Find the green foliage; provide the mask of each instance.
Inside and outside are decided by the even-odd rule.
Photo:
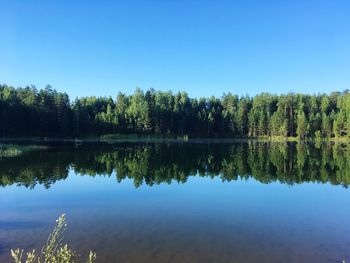
[[[126,115],[128,116],[133,127],[133,132],[140,131],[144,131],[148,128],[149,122],[149,107],[144,95],[143,91],[140,89],[136,89],[135,93],[130,98],[130,104],[126,111]]]
[[[70,248],[67,244],[64,245],[62,244],[63,236],[67,226],[65,216],[63,213],[56,221],[56,225],[53,230],[51,234],[50,234],[46,243],[38,255],[35,250],[26,253],[26,259],[23,255],[24,251],[20,249],[11,250],[11,255],[15,263],[53,263],[73,263],[77,262],[77,253]],[[96,258],[96,254],[91,251],[90,252],[86,263],[93,263]]]
[[[323,139],[320,131],[318,131],[320,130],[316,131],[314,136],[314,140],[316,144],[316,147],[319,148],[320,148],[321,145],[323,141]]]
[[[297,134],[300,140],[302,140],[306,138],[308,131],[308,126],[305,115],[303,110],[301,110],[298,112],[297,123]]]
[[[93,135],[115,134],[143,134],[170,135],[196,137],[264,137],[269,136],[292,137],[298,136],[299,139],[305,139],[319,130],[323,137],[346,138],[350,136],[350,94],[346,92],[334,92],[330,94],[307,95],[291,93],[277,96],[266,93],[259,94],[254,97],[245,96],[239,97],[230,93],[225,94],[220,98],[189,98],[186,92],[179,92],[174,94],[170,91],[164,92],[151,89],[144,92],[138,87],[132,95],[126,95],[119,92],[115,100],[110,97],[82,97],[71,102],[67,94],[58,92],[49,86],[39,91],[35,87],[15,88],[0,84],[0,136],[66,136],[77,137]]]

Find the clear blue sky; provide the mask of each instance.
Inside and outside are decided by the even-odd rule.
[[[16,86],[35,84],[39,89],[50,83],[57,90],[67,92],[71,97],[91,95],[110,95],[114,97],[120,91],[131,94],[137,86],[145,90],[152,87],[158,90],[184,90],[194,97],[215,95],[220,96],[225,92],[254,95],[261,92],[282,93],[291,91],[308,93],[327,92],[350,88],[350,0],[332,0],[324,1],[302,0],[202,1],[198,0],[120,1],[44,1],[0,0],[1,19],[0,26],[0,82]]]

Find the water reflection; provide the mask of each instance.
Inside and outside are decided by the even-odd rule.
[[[251,142],[247,143],[225,144],[120,144],[93,150],[84,148],[66,148],[59,150],[47,149],[49,150],[30,151],[17,155],[0,159],[0,185],[4,187],[14,184],[22,185],[28,188],[34,188],[37,184],[41,184],[48,188],[57,181],[66,179],[71,168],[76,174],[94,176],[116,176],[116,181],[120,182],[125,179],[131,179],[136,187],[145,184],[151,186],[156,184],[176,182],[185,183],[189,177],[195,175],[213,177],[219,177],[224,181],[233,181],[240,178],[247,179],[252,177],[263,183],[268,183],[276,181],[291,185],[298,183],[309,182],[329,183],[336,185],[348,186],[350,182],[350,155],[346,146],[338,145],[324,145],[315,147],[315,145],[290,143],[272,143]]]

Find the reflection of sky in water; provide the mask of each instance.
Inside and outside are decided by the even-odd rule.
[[[124,262],[231,262],[235,261],[248,262],[264,261],[313,262],[325,262],[350,258],[350,191],[340,186],[306,183],[293,186],[278,183],[262,184],[252,179],[247,181],[222,182],[219,177],[213,178],[190,177],[185,184],[171,183],[151,186],[143,185],[136,189],[132,181],[128,180],[117,183],[115,177],[101,177],[79,176],[71,172],[68,179],[56,182],[49,190],[38,184],[32,191],[23,187],[13,186],[0,189],[0,262],[6,259],[8,248],[21,246],[28,249],[36,246],[45,239],[55,219],[62,212],[67,213],[69,228],[67,238],[80,252],[85,253],[89,247],[97,250],[99,261]]]

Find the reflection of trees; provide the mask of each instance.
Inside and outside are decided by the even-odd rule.
[[[48,188],[57,181],[68,177],[69,163],[66,155],[61,152],[32,152],[11,158],[5,158],[0,160],[0,186],[5,186],[15,184],[22,185],[28,188],[34,188],[36,184],[41,184]]]
[[[268,183],[276,181],[288,184],[295,184],[305,182],[313,182],[337,184],[346,186],[350,184],[350,154],[347,147],[339,145],[333,146],[327,144],[317,148],[313,145],[301,144],[266,143],[251,142],[236,144],[136,144],[118,145],[112,150],[89,151],[41,152],[28,153],[18,157],[10,158],[0,161],[0,184],[4,186],[15,183],[31,187],[39,183],[48,187],[57,180],[66,179],[70,166],[77,174],[95,176],[99,175],[110,176],[115,173],[118,182],[127,179],[133,180],[136,187],[145,184],[150,185],[175,182],[185,183],[189,177],[195,175],[213,177],[219,176],[224,181],[253,178],[263,183]]]

